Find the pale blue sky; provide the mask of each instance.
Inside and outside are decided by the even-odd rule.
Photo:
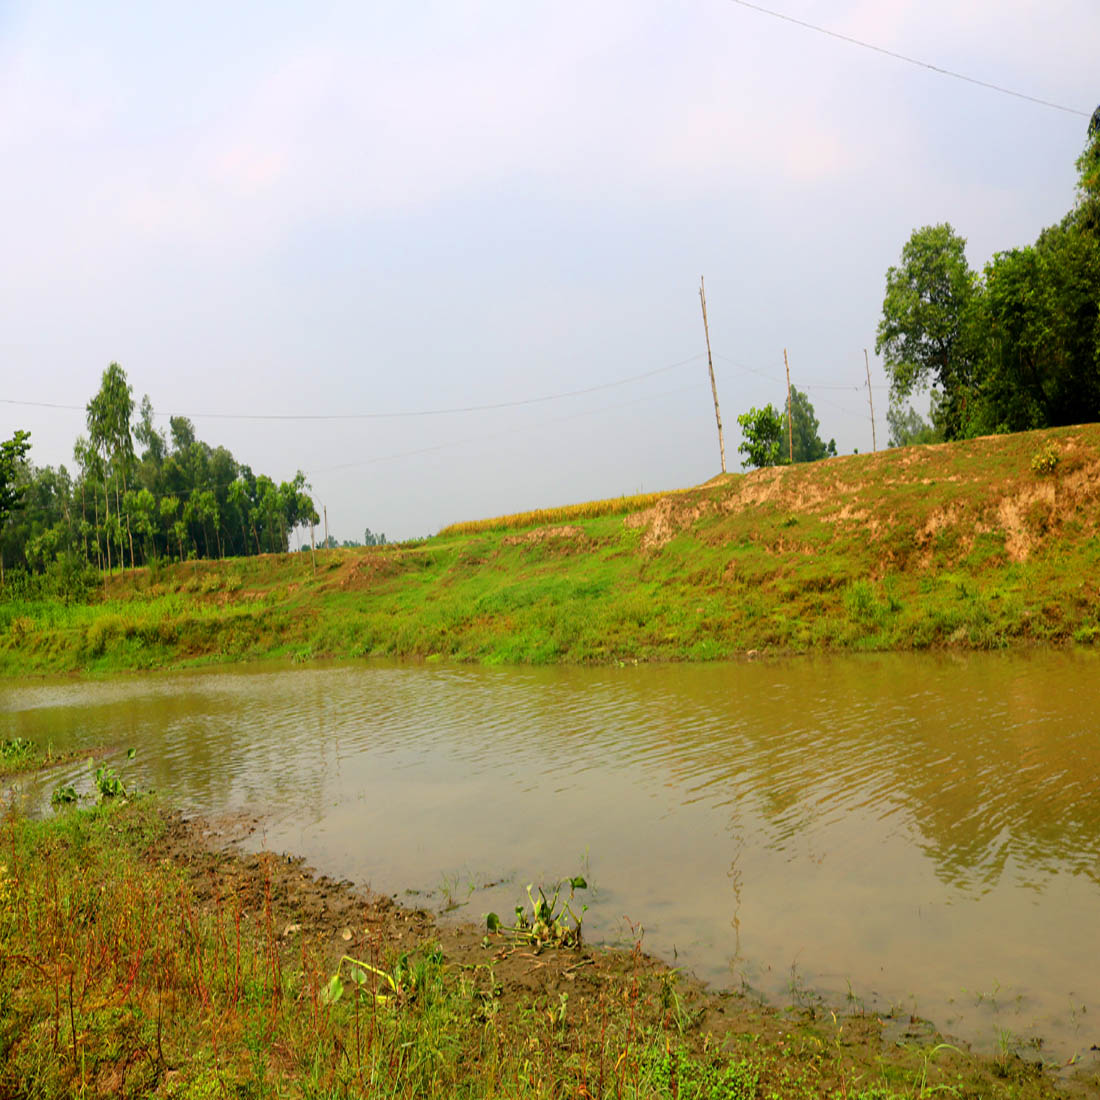
[[[947,78],[719,0],[673,3],[180,5],[0,3],[0,356],[4,399],[84,405],[113,359],[161,414],[190,414],[202,438],[280,480],[303,468],[337,538],[359,537],[366,526],[394,537],[429,534],[450,521],[703,481],[719,470],[697,289],[704,274],[729,467],[738,470],[736,414],[783,397],[783,354],[842,452],[871,449],[862,349],[871,348],[879,444],[886,442],[886,380],[872,353],[885,275],[914,226],[950,219],[979,268],[994,251],[1026,243],[1069,210],[1087,120]],[[1099,100],[1100,9],[1093,0],[772,1],[777,11],[1090,114]],[[37,464],[70,463],[82,412],[0,404],[0,439],[28,427]],[[204,414],[390,413],[514,401],[604,385],[693,358],[688,364],[586,395],[487,412],[396,419],[303,421],[211,419]]]

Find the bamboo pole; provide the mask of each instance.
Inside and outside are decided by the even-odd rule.
[[[869,370],[869,361],[866,347],[864,350],[865,358],[865,365],[867,377],[868,395],[870,410],[872,431],[873,449],[877,453],[877,442],[875,430],[875,426],[871,382]]]
[[[702,275],[699,292],[701,301],[707,350],[709,375],[715,411],[721,461],[721,472],[726,474],[726,462],[723,432],[718,400],[709,339],[709,329],[707,317],[704,282]]]
[[[787,413],[789,437],[789,459],[791,464],[793,464],[793,431],[790,376],[787,349],[784,347],[784,359],[786,372],[787,386]]]

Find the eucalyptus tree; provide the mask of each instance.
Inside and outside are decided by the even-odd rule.
[[[87,405],[87,425],[91,444],[100,453],[111,470],[114,483],[116,507],[116,516],[121,512],[119,486],[119,477],[125,492],[127,471],[134,457],[131,421],[134,406],[132,390],[120,365],[113,361],[103,373],[100,389]],[[111,567],[110,542],[108,538],[108,571]],[[111,526],[108,497],[106,524]],[[133,564],[133,543],[130,535],[131,566]],[[118,532],[121,550],[121,526]]]
[[[140,418],[133,431],[134,438],[144,449],[142,456],[143,461],[151,462],[157,469],[162,464],[167,452],[167,444],[163,433],[157,430],[154,424],[154,411],[148,393],[142,399],[139,412]]]
[[[95,479],[95,473],[98,463],[98,456],[86,436],[78,436],[74,444],[73,451],[74,459],[80,471],[79,478],[81,493],[81,529],[83,540],[85,558],[89,558],[88,549],[89,526],[87,518],[86,501],[87,490],[90,482],[93,497],[94,533],[97,565],[102,569],[102,557],[99,544],[98,493]]]

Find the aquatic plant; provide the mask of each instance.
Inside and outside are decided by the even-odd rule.
[[[515,907],[516,920],[513,926],[505,926],[496,913],[490,912],[486,918],[487,933],[503,932],[533,946],[537,952],[546,946],[563,947],[577,947],[581,942],[581,927],[586,905],[581,905],[581,913],[577,914],[572,905],[576,889],[587,889],[587,882],[581,875],[558,881],[552,897],[548,899],[542,886],[537,887],[537,898],[533,892],[536,888],[530,883],[526,888],[530,909],[530,916],[522,905]],[[570,895],[559,904],[559,897],[563,888],[568,883]]]
[[[55,809],[64,806],[75,804],[78,800],[78,796],[73,786],[58,784],[51,794],[51,804]]]
[[[98,768],[95,773],[94,782],[95,786],[99,792],[101,799],[107,799],[127,796],[127,790],[122,780],[111,767],[105,765]]]
[[[34,748],[33,743],[26,739],[17,736],[13,738],[0,740],[0,758],[7,760],[16,760],[30,755]]]

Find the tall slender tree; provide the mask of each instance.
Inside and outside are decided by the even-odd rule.
[[[131,421],[134,406],[132,390],[120,365],[113,361],[103,373],[100,390],[87,404],[87,425],[91,444],[103,455],[105,466],[110,469],[115,493],[116,515],[121,523],[119,480],[125,492],[127,473],[134,457]],[[127,525],[131,562],[133,566],[133,542]],[[121,541],[121,526],[119,526],[120,556],[125,567]],[[110,568],[110,545],[108,540],[108,571]],[[109,497],[107,522],[110,527]]]

